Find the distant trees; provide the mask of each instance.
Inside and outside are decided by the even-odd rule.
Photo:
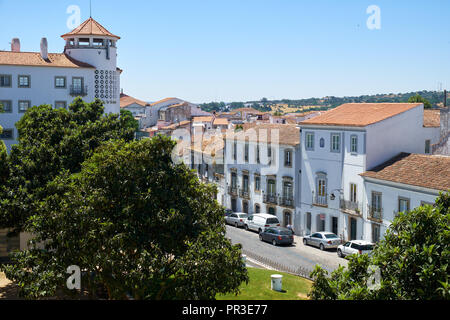
[[[200,108],[204,111],[211,112],[215,111],[217,112],[224,111],[226,104],[223,102],[212,102],[208,103],[200,104]]]
[[[110,299],[126,299],[130,296],[136,299],[214,299],[217,293],[238,293],[240,284],[248,281],[247,272],[241,258],[240,245],[234,245],[225,237],[224,210],[213,198],[217,191],[215,186],[201,183],[193,172],[183,164],[173,163],[171,154],[175,144],[169,137],[158,136],[154,138],[127,143],[120,140],[110,141],[97,148],[94,154],[82,164],[79,173],[71,174],[67,170],[48,184],[49,194],[40,204],[31,220],[30,229],[36,236],[34,242],[46,241],[44,249],[36,247],[14,254],[12,265],[2,267],[8,278],[17,283],[23,296],[30,298],[53,296],[60,290],[66,293],[67,266],[78,265],[82,271],[81,283],[83,292],[92,298],[103,297]]]
[[[351,257],[346,270],[342,267],[332,272],[329,278],[327,272],[319,266],[311,273],[314,283],[309,295],[313,299],[325,300],[330,299],[350,299],[361,300],[365,299],[378,300],[407,300],[450,299],[449,269],[450,253],[450,192],[440,195],[434,207],[429,205],[422,206],[409,212],[401,213],[394,219],[386,234],[384,239],[377,244],[371,257],[367,255],[356,255]]]
[[[424,104],[424,108],[431,108],[432,106],[430,102],[426,99],[421,96],[422,95],[417,94],[413,96],[412,96],[408,99],[408,103],[422,103]]]

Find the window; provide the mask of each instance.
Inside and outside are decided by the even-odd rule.
[[[260,205],[259,204],[255,204],[255,213],[260,213]]]
[[[431,152],[431,140],[426,140],[425,143],[425,152],[426,154],[430,154]]]
[[[372,194],[371,203],[372,205],[369,213],[371,218],[380,219],[381,219],[382,205],[382,194],[378,192],[374,192],[373,190]]]
[[[331,152],[340,152],[340,134],[331,134]]]
[[[243,190],[244,192],[248,192],[249,188],[248,187],[249,183],[249,179],[248,175],[243,175]]]
[[[29,101],[19,101],[18,103],[19,109],[19,113],[22,113],[27,111],[31,106],[31,102]]]
[[[247,141],[245,144],[245,162],[248,162],[249,160],[249,144]]]
[[[12,111],[12,101],[6,100],[0,100],[0,104],[2,107],[3,112],[7,113],[11,113]]]
[[[256,148],[256,160],[259,165],[260,162],[260,152],[259,145],[257,145]]]
[[[269,196],[275,196],[276,192],[276,184],[275,180],[271,179],[269,179],[268,182],[268,188],[267,192]]]
[[[287,181],[283,183],[283,197],[287,199],[293,199],[293,189],[292,182]]]
[[[66,106],[66,101],[56,101],[55,104],[55,108],[57,109],[64,108],[65,110]]]
[[[100,47],[104,46],[104,40],[99,38],[94,38],[93,41],[93,45],[96,46]],[[109,41],[108,39],[107,41]]]
[[[12,140],[14,137],[14,130],[12,129],[3,129],[3,131],[0,135],[0,139],[5,140]]]
[[[292,166],[292,150],[286,150],[285,153],[285,166],[290,167]]]
[[[231,175],[231,186],[234,190],[237,186],[237,176],[235,172],[232,172]]]
[[[325,142],[324,138],[321,138],[320,141],[320,147],[323,148],[324,148],[325,144]]]
[[[55,88],[57,89],[61,89],[66,88],[66,77],[62,76],[56,76],[55,79]]]
[[[357,135],[352,135],[350,138],[350,152],[353,153],[357,153],[358,148],[357,147],[358,143],[358,139]]]
[[[236,160],[237,160],[237,143],[238,142],[234,141],[233,148],[233,159]]]
[[[403,198],[399,197],[398,202],[398,212],[408,212],[410,207],[410,200],[406,198]]]
[[[164,110],[160,110],[158,111],[159,119],[160,120],[165,121],[165,112]]]
[[[321,172],[317,173],[316,182],[316,196],[314,200],[315,204],[323,205],[327,205],[327,178],[325,173]]]
[[[314,133],[310,132],[307,132],[305,136],[306,142],[305,140],[305,144],[306,150],[314,150]]]
[[[372,242],[376,243],[377,242],[380,240],[380,226],[375,224],[372,224]]]
[[[12,76],[10,75],[0,75],[0,87],[7,87],[11,88],[12,86]]]
[[[260,191],[260,176],[255,176],[255,191]]]
[[[268,144],[267,149],[268,147],[267,152],[268,159],[269,158],[271,158],[272,154],[272,149],[271,144]]]
[[[351,183],[350,186],[350,201],[354,203],[358,202],[357,201],[357,185],[353,183]]]
[[[21,88],[30,88],[30,76],[23,75],[19,75],[18,78],[18,87]]]

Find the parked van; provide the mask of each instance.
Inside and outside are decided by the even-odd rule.
[[[279,227],[280,223],[277,217],[273,215],[267,214],[254,214],[249,216],[245,222],[244,227],[247,230],[251,230],[256,231],[259,233],[270,227]]]

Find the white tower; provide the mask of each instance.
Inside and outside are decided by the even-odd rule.
[[[105,113],[120,113],[120,76],[121,70],[117,68],[117,49],[116,44],[120,37],[111,33],[92,18],[89,18],[78,27],[72,31],[61,36],[66,42],[65,49],[65,53],[74,59],[91,65],[96,68],[93,81],[94,85],[93,92],[93,96],[103,101],[105,109]],[[79,89],[83,90],[85,84],[80,82],[71,84]]]

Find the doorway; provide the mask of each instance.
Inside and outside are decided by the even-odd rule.
[[[337,235],[338,235],[338,217],[332,217],[331,226],[332,224],[332,232]]]
[[[349,229],[350,236],[350,240],[356,240],[357,236],[357,220],[355,218],[351,217],[350,218],[350,231]]]
[[[311,212],[307,212],[306,215],[306,235],[310,235],[311,233]]]

